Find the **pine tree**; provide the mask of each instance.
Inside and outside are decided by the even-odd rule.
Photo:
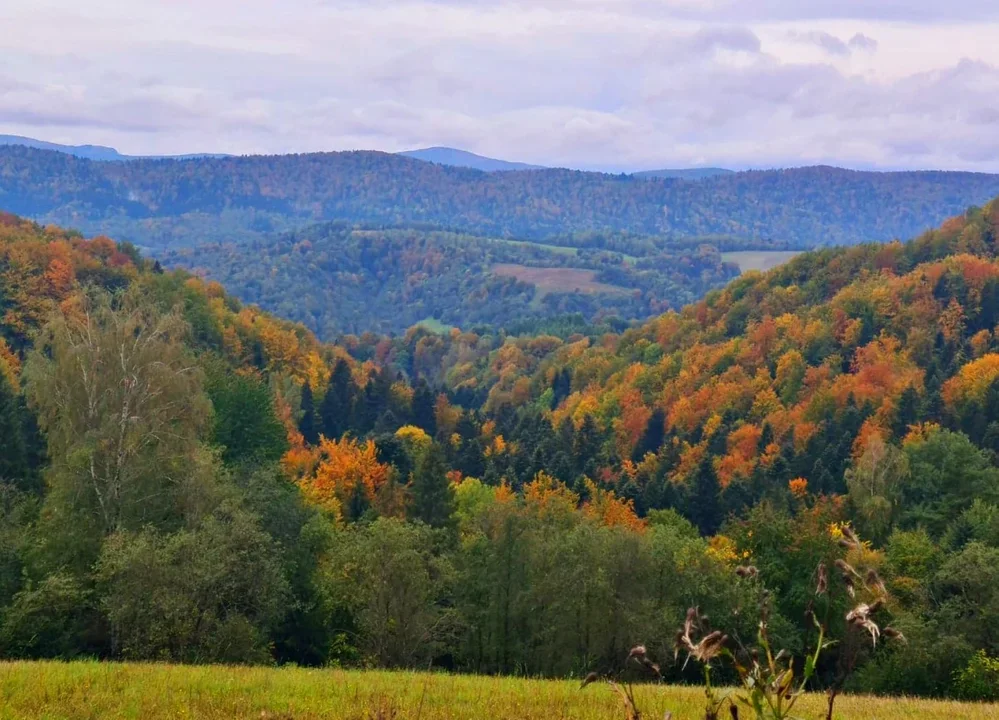
[[[920,401],[918,392],[912,386],[908,386],[900,396],[893,425],[893,432],[896,438],[902,439],[907,433],[909,426],[918,422],[920,406]]]
[[[596,465],[596,460],[600,451],[601,443],[600,433],[592,416],[586,415],[574,438],[574,456],[577,474],[592,474]]]
[[[710,456],[706,456],[701,462],[693,479],[693,484],[688,501],[687,517],[699,528],[702,535],[708,536],[716,533],[721,524],[722,514],[719,482]]]
[[[828,494],[833,492],[835,487],[835,480],[833,476],[826,466],[820,456],[815,462],[808,478],[810,485],[814,492]]]
[[[383,368],[370,378],[355,406],[355,412],[352,419],[353,421],[349,428],[354,430],[360,435],[366,434],[374,428],[379,419],[389,406],[393,379],[387,368]]]
[[[298,428],[307,443],[314,444],[318,442],[319,434],[317,424],[313,393],[310,384],[307,382],[303,385],[301,403],[302,416],[298,424]]]
[[[414,390],[412,405],[413,424],[421,428],[433,438],[436,433],[436,415],[435,410],[436,398],[425,381],[421,379]]]
[[[434,444],[425,454],[418,464],[413,476],[412,487],[412,504],[410,510],[411,519],[419,520],[433,527],[449,527],[452,523],[455,504],[454,494],[447,476],[447,467],[443,452],[439,445]]]
[[[319,418],[323,435],[330,439],[338,439],[349,429],[355,389],[351,376],[350,368],[344,360],[340,360],[334,367],[327,390],[319,409]]]
[[[571,393],[571,373],[568,368],[564,368],[560,371],[556,372],[552,385],[552,395],[551,408],[554,409],[558,407],[564,399],[568,397]]]
[[[346,514],[349,519],[355,522],[359,520],[370,510],[371,506],[366,490],[362,482],[358,480],[351,493],[346,509]]]
[[[657,453],[663,444],[665,436],[665,412],[660,408],[656,408],[652,413],[649,419],[645,430],[634,450],[632,458],[635,462],[639,462],[649,453]]]

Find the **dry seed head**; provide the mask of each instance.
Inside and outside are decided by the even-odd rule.
[[[869,618],[873,611],[872,607],[864,603],[860,603],[846,615],[846,623],[865,630],[872,636],[872,644],[876,646],[877,639],[880,635],[880,629],[875,622]]]
[[[872,610],[869,605],[865,603],[861,603],[847,613],[846,618],[847,622],[855,622],[859,620],[866,620]]]
[[[852,529],[847,525],[841,526],[841,530],[844,536],[856,545],[860,545],[860,539]]]
[[[816,570],[817,578],[815,594],[818,595],[822,595],[826,593],[828,589],[828,578],[827,569],[825,563],[819,563]]]
[[[596,672],[589,672],[583,680],[580,686],[580,690],[584,688],[588,685],[598,680],[600,678]]]
[[[857,578],[861,578],[861,575],[848,563],[842,559],[838,559],[834,562],[836,566],[842,573],[851,575]]]
[[[870,587],[878,591],[882,595],[886,595],[887,593],[884,583],[877,572],[874,568],[870,568],[866,575],[866,584]]]
[[[883,629],[883,634],[889,638],[900,642],[907,645],[907,640],[902,632],[893,627],[889,626]]]
[[[848,594],[851,598],[855,598],[855,590],[853,580],[851,576],[847,574],[843,574],[842,578]]]
[[[694,657],[703,663],[707,663],[719,654],[727,640],[727,636],[720,631],[716,630],[703,638],[693,649],[691,653]]]
[[[644,657],[647,653],[647,648],[643,645],[636,645],[629,651],[628,659]]]
[[[749,565],[747,566],[740,566],[736,567],[735,572],[738,577],[745,579],[752,579],[757,577],[758,573],[758,569],[755,566]]]
[[[642,656],[639,660],[644,667],[651,672],[657,676],[661,676],[661,670],[659,665],[653,662],[646,657]]]

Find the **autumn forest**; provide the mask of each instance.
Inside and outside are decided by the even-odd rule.
[[[999,201],[967,210],[912,240],[810,251],[767,273],[748,272],[717,289],[663,274],[684,291],[674,309],[644,304],[645,322],[608,322],[589,301],[515,322],[534,299],[513,279],[498,281],[492,313],[469,325],[445,313],[448,329],[419,324],[429,302],[468,294],[460,281],[378,301],[418,307],[399,329],[336,319],[348,273],[375,273],[379,258],[392,254],[430,277],[451,277],[437,269],[523,259],[502,254],[537,252],[543,266],[560,267],[558,253],[445,232],[323,226],[288,236],[273,250],[298,259],[275,285],[245,269],[225,278],[265,296],[296,275],[306,283],[312,247],[334,237],[347,264],[313,309],[287,307],[288,321],[236,299],[224,286],[142,254],[134,244],[0,215],[0,654],[9,658],[73,658],[423,668],[560,677],[613,668],[636,642],[645,642],[667,681],[697,682],[697,666],[672,662],[676,632],[693,606],[733,633],[753,636],[758,618],[746,609],[765,602],[773,641],[793,653],[810,652],[816,565],[843,569],[845,584],[827,599],[836,615],[851,611],[855,589],[881,598],[855,626],[898,634],[902,642],[857,643],[853,625],[829,624],[832,645],[813,667],[820,688],[835,685],[849,662],[845,690],[994,699],[999,638]],[[644,303],[663,294],[637,258],[629,273],[639,291],[610,302]],[[715,251],[702,250],[701,278],[728,279]],[[224,273],[233,245],[197,259]],[[610,249],[574,257],[599,273]],[[426,251],[419,261],[406,249],[415,232]],[[735,669],[721,667],[721,681],[736,682]]]

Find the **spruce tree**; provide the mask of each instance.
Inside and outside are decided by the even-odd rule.
[[[432,527],[447,527],[451,526],[455,505],[454,494],[447,476],[447,467],[443,452],[439,445],[435,444],[422,456],[413,475],[412,490],[411,518],[423,522]]]
[[[917,423],[919,418],[920,402],[919,394],[912,386],[908,386],[900,396],[893,425],[893,433],[896,438],[901,439],[907,434],[909,426]]]
[[[646,429],[634,450],[632,458],[635,462],[639,462],[649,453],[657,453],[664,442],[665,434],[665,412],[660,408],[656,408],[652,413],[647,423]]]
[[[329,439],[339,439],[350,427],[351,415],[354,397],[354,387],[349,366],[344,360],[340,360],[334,367],[327,390],[319,409],[319,416],[322,433]]]
[[[558,407],[564,399],[568,397],[571,393],[571,373],[568,368],[564,368],[555,374],[552,385],[552,395],[551,408],[554,409]]]
[[[720,491],[720,487],[711,457],[706,455],[699,465],[693,480],[693,485],[688,501],[687,517],[698,527],[702,535],[707,536],[714,535],[720,527],[722,517]]]
[[[412,410],[413,424],[421,428],[432,437],[436,434],[436,398],[425,381],[421,380],[415,388],[412,403]]]
[[[317,426],[316,411],[314,403],[314,398],[310,382],[303,384],[301,403],[302,416],[298,424],[298,428],[307,443],[314,444],[318,441],[319,431]]]
[[[601,443],[600,433],[592,416],[586,415],[574,439],[574,452],[577,474],[592,474],[596,465],[596,459],[600,451]]]

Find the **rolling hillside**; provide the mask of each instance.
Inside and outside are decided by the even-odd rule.
[[[850,689],[883,693],[992,699],[999,602],[999,248],[999,200],[953,218],[911,242],[806,252],[767,274],[749,272],[699,302],[618,333],[504,333],[485,328],[435,333],[417,327],[392,339],[371,332],[323,345],[306,329],[242,304],[221,287],[139,257],[133,247],[0,215],[0,559],[0,650],[6,656],[142,660],[425,668],[567,677],[589,667],[615,667],[631,642],[649,642],[666,682],[697,681],[673,656],[670,643],[691,605],[709,613],[715,626],[751,638],[758,624],[744,609],[766,603],[776,642],[798,654],[813,641],[817,565],[860,567],[830,578],[825,604],[831,641],[816,670],[818,686],[827,688],[844,662],[857,663]],[[878,594],[877,625],[908,640],[875,645],[839,619]]]
[[[641,320],[689,303],[735,276],[735,265],[724,264],[718,250],[707,244],[655,252],[652,238],[606,238],[602,245],[618,245],[642,257],[611,249],[546,245],[417,228],[362,228],[334,222],[245,243],[213,243],[159,252],[158,257],[165,265],[183,267],[222,283],[239,298],[305,325],[329,341],[344,333],[400,334],[424,320],[465,329],[484,324],[502,327],[577,313],[588,322]],[[588,240],[576,237],[579,246]]]
[[[137,160],[126,163],[98,163],[59,153],[14,146],[0,147],[0,208],[41,220],[76,227],[87,233],[106,233],[149,247],[172,247],[224,240],[241,242],[270,232],[288,230],[327,220],[387,225],[420,223],[498,237],[534,239],[592,231],[623,231],[662,238],[665,245],[674,238],[714,234],[752,241],[776,240],[802,248],[913,236],[972,204],[984,202],[999,192],[999,176],[953,172],[868,173],[821,167],[735,173],[692,182],[558,170],[492,173],[444,166],[383,153],[360,152],[183,160]]]

